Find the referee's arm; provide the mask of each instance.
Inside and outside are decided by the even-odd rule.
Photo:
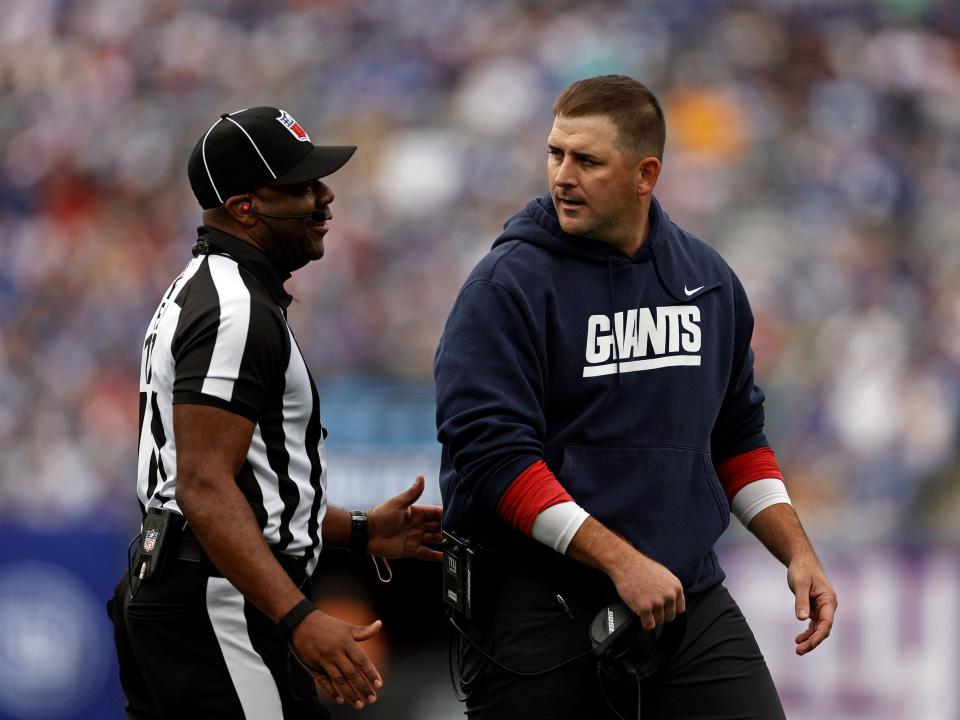
[[[251,420],[214,406],[180,403],[173,407],[174,432],[177,451],[176,500],[203,548],[219,571],[246,597],[276,622],[305,598],[274,558],[265,541],[248,502],[236,484],[235,478],[247,455],[255,425]],[[291,644],[305,663],[323,671],[327,677],[317,677],[321,686],[333,699],[343,698],[358,708],[376,699],[376,689],[383,684],[379,673],[356,641],[371,638],[379,629],[379,621],[363,629],[350,625],[317,610],[306,617],[293,632]]]

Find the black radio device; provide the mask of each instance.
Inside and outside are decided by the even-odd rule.
[[[491,552],[477,541],[443,530],[443,599],[446,605],[462,617],[471,620],[476,619],[489,604],[482,601],[492,592],[492,577]]]
[[[168,510],[156,508],[149,508],[144,518],[138,546],[134,561],[134,576],[142,581],[160,575],[174,537],[183,528],[184,522],[183,516]]]
[[[623,603],[614,603],[603,608],[594,618],[590,626],[589,634],[594,654],[604,670],[622,682],[628,682],[633,675],[639,680],[644,680],[654,674],[678,649],[685,635],[687,620],[686,613],[678,615],[673,621],[659,625],[652,631],[644,630],[638,616]]]

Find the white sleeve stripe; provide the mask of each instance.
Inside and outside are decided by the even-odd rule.
[[[565,553],[569,545],[577,531],[589,515],[586,511],[574,502],[570,501],[554,505],[540,512],[535,519],[531,531],[533,538],[561,553]]]
[[[241,278],[237,264],[224,258],[210,257],[208,261],[210,273],[218,295],[220,304],[220,319],[215,343],[209,367],[201,389],[202,394],[215,396],[228,402],[232,400],[234,385],[239,373],[250,324],[250,295]]]
[[[775,478],[767,478],[754,481],[746,485],[735,495],[731,504],[731,510],[746,527],[752,519],[763,510],[772,505],[781,503],[792,504],[783,481]]]

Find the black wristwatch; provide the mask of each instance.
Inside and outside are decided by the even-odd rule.
[[[360,554],[366,554],[369,536],[368,527],[368,520],[366,512],[361,510],[353,510],[351,513],[351,529],[348,547],[350,551]]]

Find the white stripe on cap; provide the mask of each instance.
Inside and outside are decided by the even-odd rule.
[[[202,157],[207,174],[211,184],[220,203],[223,203],[224,201],[220,194],[212,177],[207,161],[205,153],[205,144],[208,136],[212,130],[222,119],[222,118],[216,121],[208,130],[204,136],[201,145],[201,151]]]
[[[254,140],[252,138],[243,127],[229,116],[223,118],[231,122],[241,130],[248,139],[274,179],[277,179],[276,175],[260,151]]]
[[[260,655],[251,643],[244,611],[244,597],[224,578],[209,577],[207,581],[206,594],[206,608],[233,685],[246,718],[278,719],[283,717],[283,709],[276,682]]]

